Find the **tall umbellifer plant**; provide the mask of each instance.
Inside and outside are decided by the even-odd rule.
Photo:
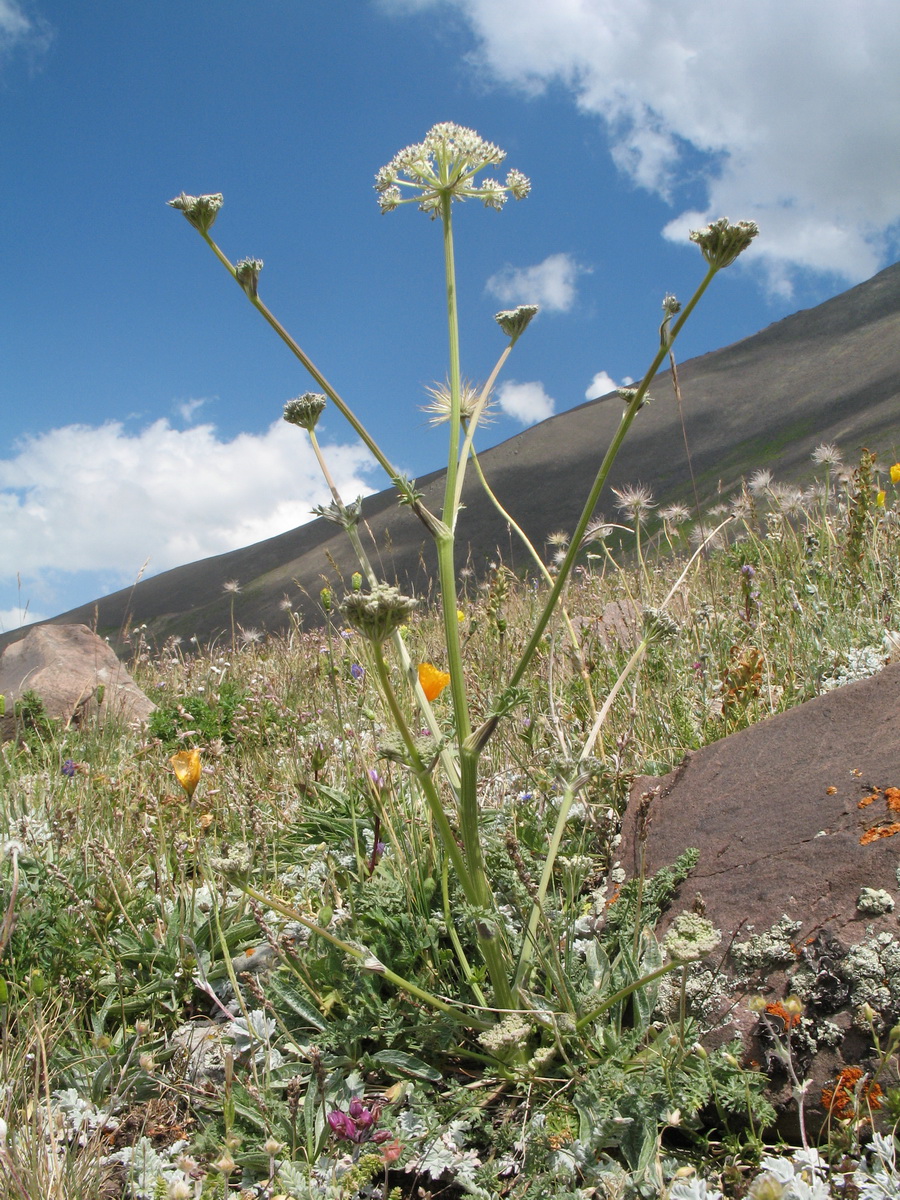
[[[306,430],[331,491],[333,501],[319,512],[343,527],[351,539],[369,587],[349,594],[342,608],[345,618],[372,644],[371,663],[400,740],[399,754],[428,806],[444,852],[456,873],[491,988],[487,995],[478,982],[484,972],[471,968],[458,938],[453,938],[471,993],[471,1008],[453,1008],[458,1017],[474,1027],[486,1028],[486,1006],[501,1011],[527,1009],[542,914],[564,825],[576,794],[584,782],[583,760],[589,757],[612,696],[602,705],[579,760],[573,763],[529,918],[515,943],[499,913],[487,867],[479,822],[479,760],[498,724],[524,697],[522,685],[550,619],[558,608],[601,493],[620,446],[646,398],[648,387],[697,303],[719,270],[731,264],[758,233],[754,223],[719,220],[691,236],[701,249],[708,268],[693,296],[683,307],[667,295],[658,349],[640,384],[622,392],[626,410],[600,464],[565,554],[548,589],[542,610],[509,678],[498,688],[485,720],[473,726],[460,640],[454,554],[463,485],[468,463],[474,460],[473,438],[504,362],[538,310],[529,304],[495,315],[506,344],[486,384],[477,392],[462,384],[452,214],[454,202],[474,198],[499,211],[510,196],[520,201],[530,193],[530,181],[516,169],[508,172],[503,184],[481,173],[502,163],[506,154],[473,131],[448,122],[434,126],[421,143],[407,147],[377,173],[375,188],[383,213],[414,203],[439,225],[443,241],[449,345],[448,386],[435,394],[435,405],[448,420],[449,442],[443,505],[440,514],[429,511],[412,482],[398,471],[347,403],[265,305],[257,292],[262,262],[248,257],[233,265],[209,235],[222,203],[222,195],[180,196],[169,202],[194,226],[258,310],[307,369],[321,392],[309,392],[285,405],[284,418]],[[445,737],[398,630],[416,602],[378,580],[358,534],[359,502],[344,503],[332,479],[316,438],[316,423],[328,399],[341,412],[397,488],[399,499],[424,525],[435,542],[452,708],[452,736]],[[409,708],[397,694],[385,664],[385,644],[392,643],[424,719],[435,739],[427,751],[412,729]],[[358,946],[318,929],[368,967],[447,1012],[448,1003],[401,978]]]

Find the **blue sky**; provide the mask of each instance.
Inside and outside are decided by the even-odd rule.
[[[543,311],[516,348],[501,382],[499,419],[480,436],[484,447],[641,373],[654,347],[664,292],[687,299],[701,275],[701,261],[685,232],[719,216],[757,219],[762,231],[751,252],[719,280],[678,343],[680,360],[733,342],[868,277],[895,259],[900,208],[900,8],[894,0],[750,0],[739,8],[716,0],[517,0],[224,0],[202,6],[159,0],[0,0],[0,202],[7,265],[0,309],[0,629],[57,613],[157,571],[254,542],[300,524],[326,496],[301,433],[279,420],[282,404],[311,384],[184,219],[164,202],[179,193],[223,192],[226,200],[213,234],[232,262],[248,254],[265,260],[260,293],[401,466],[419,476],[442,465],[444,437],[419,410],[446,369],[440,228],[410,206],[382,216],[372,187],[375,171],[440,120],[472,127],[507,151],[507,163],[532,178],[532,195],[498,213],[470,204],[455,209],[464,372],[484,379],[504,343],[491,317],[497,309],[536,299]],[[319,432],[345,496],[386,486],[336,413],[325,413]]]

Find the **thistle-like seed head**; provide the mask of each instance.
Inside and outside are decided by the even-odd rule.
[[[719,269],[729,266],[749,245],[759,232],[757,224],[751,221],[740,221],[733,225],[724,217],[711,223],[703,230],[691,231],[688,237],[700,247],[706,261],[712,266]]]
[[[179,196],[167,202],[168,205],[183,212],[188,221],[203,234],[207,233],[214,223],[223,202],[223,197],[222,193],[197,196],[186,195],[183,191]]]
[[[452,401],[449,383],[436,384],[424,390],[433,398],[429,404],[422,406],[422,411],[428,414],[429,424],[439,425],[450,420],[452,412]],[[481,393],[480,388],[463,379],[460,390],[460,421],[466,425],[474,416]],[[491,401],[488,400],[481,411],[480,424],[487,424],[492,420]]]
[[[516,341],[539,311],[539,305],[528,304],[530,305],[521,305],[512,310],[505,310],[497,313],[494,318],[504,333],[510,338],[512,343]]]
[[[505,152],[484,140],[473,130],[448,122],[433,126],[422,142],[405,148],[377,172],[375,186],[382,212],[392,211],[401,204],[416,200],[421,210],[437,217],[444,196],[460,201],[470,197],[481,199],[486,207],[501,209],[509,195],[521,200],[529,194],[530,181],[518,170],[509,171],[504,184],[492,179],[476,183],[475,176],[486,167],[499,165],[505,158]],[[412,193],[404,196],[407,189]]]
[[[376,585],[368,592],[355,592],[346,596],[340,607],[347,622],[376,645],[383,642],[405,623],[418,604],[416,599],[403,595],[397,587],[382,583]]]
[[[256,298],[258,291],[258,284],[259,276],[264,264],[262,260],[251,258],[243,258],[235,265],[235,278],[250,299]]]
[[[315,427],[319,418],[327,403],[327,397],[322,394],[309,392],[287,402],[284,407],[283,417],[286,422],[302,427],[311,432]]]

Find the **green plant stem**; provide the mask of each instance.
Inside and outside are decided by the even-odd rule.
[[[417,672],[411,660],[405,643],[399,631],[395,631],[391,639],[400,659],[402,667],[412,686],[423,718],[436,741],[443,738],[436,716],[418,680]],[[370,560],[362,544],[357,525],[348,519],[344,526],[359,563],[371,588],[377,584],[378,579]],[[331,492],[334,502],[342,516],[346,516],[347,511],[321,450],[314,428],[308,431],[312,447],[321,471]],[[441,757],[449,785],[457,796],[459,787],[459,769],[449,746],[442,746]]]
[[[441,840],[453,864],[468,902],[476,906],[479,901],[479,896],[471,881],[467,863],[454,835],[433,779],[429,771],[422,762],[404,713],[397,699],[379,645],[372,647],[372,658],[377,676],[394,723],[402,739],[408,755],[412,772],[420,785],[440,834]]]
[[[716,266],[709,266],[705,276],[673,327],[668,342],[660,347],[621,419],[619,426],[605,454],[577,524],[566,556],[560,568],[553,587],[533,632],[508,683],[508,687],[518,686],[538,647],[564,587],[573,568],[586,530],[607,480],[611,468],[627,433],[643,402],[652,380],[691,313],[717,272]]]
[[[486,872],[479,828],[477,788],[479,748],[467,744],[472,733],[466,690],[458,619],[454,551],[454,532],[458,513],[457,480],[460,473],[461,385],[459,338],[451,207],[452,199],[448,191],[441,200],[449,347],[449,383],[451,404],[448,458],[441,528],[432,530],[436,545],[444,633],[460,768],[459,815],[466,872],[459,878],[468,899],[495,927],[478,931],[479,946],[486,963],[498,1006],[504,1008],[512,1007],[508,956],[501,947],[493,894]]]
[[[466,468],[470,453],[473,461],[477,461],[473,447],[474,434],[480,417],[489,398],[497,377],[512,349],[514,343],[510,342],[500,356],[490,376],[482,389],[478,402],[466,426],[465,435],[459,457],[459,469],[454,496],[454,512],[458,512],[460,506]]]
[[[577,1020],[574,1028],[579,1032],[610,1008],[639,989],[644,987],[683,964],[677,961],[671,961],[619,990],[601,1004]]]
[[[481,1006],[487,1008],[487,1001],[477,982],[456,930],[450,907],[448,880],[448,862],[446,858],[442,864],[441,877],[442,896],[445,922],[448,935],[464,974],[467,983]]]
[[[258,296],[248,296],[249,300],[303,365],[322,390],[332,401],[391,479],[396,479],[399,473],[343,399]],[[236,280],[236,269],[207,232],[200,234],[226,269]]]
[[[533,544],[524,531],[506,510],[487,481],[474,447],[470,447],[470,456],[478,478],[487,497],[501,516],[519,537],[548,585],[552,586],[553,578]],[[596,703],[590,681],[590,674],[586,666],[581,646],[565,604],[561,604],[561,611],[585,687],[592,716],[596,716]]]
[[[490,920],[493,927],[488,929],[476,928],[476,936],[494,989],[496,1006],[505,1009],[514,1007],[509,978],[510,962],[500,942],[499,919],[485,868],[478,824],[477,797],[477,756],[464,749],[461,754],[460,822],[463,848],[461,852],[448,821],[438,792],[430,773],[422,763],[404,714],[398,702],[383,659],[377,646],[372,648],[375,668],[395,724],[406,746],[413,772],[421,786],[445,848],[454,866],[468,903]]]

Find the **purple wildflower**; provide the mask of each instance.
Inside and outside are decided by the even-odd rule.
[[[350,673],[353,679],[358,682],[362,681],[365,675],[365,669],[359,664],[353,663],[350,668]]]
[[[77,764],[73,759],[69,758],[63,761],[61,769],[63,775],[70,778],[75,776],[77,769]]]
[[[370,1141],[379,1144],[389,1141],[394,1135],[388,1130],[374,1130],[381,1116],[381,1105],[376,1103],[371,1109],[365,1106],[361,1100],[355,1098],[350,1101],[347,1113],[337,1109],[328,1114],[327,1121],[336,1138],[358,1144]]]

